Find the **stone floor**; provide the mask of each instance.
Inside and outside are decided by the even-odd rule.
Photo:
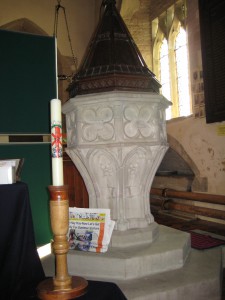
[[[206,300],[221,300],[220,293],[220,283],[221,277],[220,273],[221,265],[221,249],[217,247],[213,249],[204,251],[192,250],[183,267],[179,267],[172,270],[141,276],[137,278],[122,280],[114,278],[112,281],[118,284],[118,285],[124,293],[128,300]],[[155,214],[155,221],[160,224],[160,228],[164,231],[158,236],[163,240],[168,237],[168,230],[175,235],[183,231],[188,231],[192,229],[208,230],[207,227],[202,227],[192,223],[176,218]],[[78,253],[73,251],[69,256],[69,273],[75,275],[79,275],[91,280],[95,278],[89,278],[85,275],[90,274],[90,269],[87,270],[86,274],[81,274],[87,267],[91,268],[89,262],[85,268],[86,259],[87,261],[87,253]],[[45,271],[50,271],[49,276],[52,276],[52,267],[54,264],[50,257],[43,263]],[[114,262],[110,268],[121,267],[120,258],[115,257],[115,253],[108,253],[109,259],[113,258]],[[104,264],[101,266],[96,256],[92,261],[94,261],[94,271],[100,265],[100,274],[105,271]],[[151,257],[147,257],[149,269],[152,269],[158,259],[151,262]],[[128,255],[129,259],[133,257],[136,259],[136,254],[132,253],[125,254],[126,250],[119,255]],[[212,226],[214,233],[221,234],[222,230]],[[170,244],[175,246],[178,240],[176,236]],[[155,255],[154,249],[160,241],[154,242],[152,249]],[[108,281],[109,278],[97,278],[96,280]],[[169,260],[162,257],[162,265]],[[141,265],[145,266],[145,258]],[[94,256],[94,253],[90,253],[88,256]],[[134,261],[132,259],[128,265],[131,268],[130,263]],[[79,270],[79,264],[83,267]],[[177,254],[170,259],[173,260]],[[166,246],[166,252],[169,249]],[[71,262],[75,263],[73,267]],[[126,262],[123,266],[127,266]],[[166,235],[163,232],[167,231]]]
[[[180,215],[176,215],[171,213],[167,213],[162,211],[156,211],[152,210],[155,220],[158,224],[160,224],[177,229],[185,231],[196,230],[200,230],[214,234],[217,238],[218,237],[222,239],[225,239],[225,225],[211,222],[198,219],[193,219],[181,217]],[[224,246],[223,257],[224,257],[223,268],[223,279],[222,292],[222,296],[221,300],[225,300],[225,248]]]

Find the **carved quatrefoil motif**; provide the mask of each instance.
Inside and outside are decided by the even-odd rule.
[[[111,108],[107,107],[102,107],[104,108],[93,109],[95,108],[90,109],[86,109],[83,113],[83,118],[84,124],[82,128],[83,138],[85,141],[92,142],[98,140],[102,140],[107,141],[113,138],[114,134],[114,128],[112,124],[110,122],[112,121],[113,117],[113,112]]]
[[[127,137],[131,138],[136,137],[142,138],[154,137],[156,133],[156,116],[155,114],[156,112],[154,108],[149,106],[143,106],[140,108],[134,105],[130,105],[132,106],[127,106],[124,110],[124,116],[127,121],[124,127],[124,131]]]
[[[77,130],[76,125],[75,114],[74,112],[70,112],[67,117],[67,145],[70,146],[75,145],[76,141],[76,133],[77,135],[76,130]]]

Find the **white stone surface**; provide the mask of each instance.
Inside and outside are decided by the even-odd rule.
[[[192,250],[183,268],[146,277],[135,280],[121,281],[116,282],[126,296],[128,300],[221,300],[221,249],[219,248],[204,251]]]
[[[149,226],[144,228],[132,229],[124,231],[120,231],[116,230],[113,233],[112,238],[111,236],[110,246],[116,248],[125,248],[129,247],[138,246],[148,245],[150,244],[158,238],[159,234],[159,227],[157,223],[153,222]]]
[[[133,228],[144,228],[155,221],[150,211],[149,193],[155,173],[164,155],[168,148],[167,141],[165,118],[165,110],[170,103],[161,95],[155,93],[125,92],[111,92],[77,96],[71,99],[63,105],[63,111],[66,115],[67,137],[67,152],[80,172],[85,182],[89,195],[89,206],[93,208],[109,208],[111,212],[111,218],[116,221],[115,229],[123,231]]]
[[[108,251],[102,254],[77,251],[69,251],[68,256],[68,260],[69,272],[72,274],[79,274],[80,276],[97,278],[100,280],[104,279],[113,280],[120,280],[135,279],[154,274],[183,267],[190,250],[190,234],[163,226],[160,226],[160,230],[158,238],[153,243],[149,244],[143,243],[142,245],[125,247],[110,247]]]
[[[221,283],[222,247],[218,247],[214,249],[201,251],[190,249],[190,243],[189,234],[160,225],[160,231],[159,238],[150,245],[145,245],[141,247],[115,248],[109,252],[100,254],[75,251],[69,253],[68,261],[69,271],[70,275],[77,275],[82,276],[89,280],[98,280],[115,282],[122,290],[128,300],[209,300],[221,300]],[[55,276],[54,263],[54,256],[50,255],[42,259],[42,263],[46,276]]]

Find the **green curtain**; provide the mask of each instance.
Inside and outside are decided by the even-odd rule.
[[[0,134],[27,134],[31,135],[38,134],[50,134],[50,100],[57,97],[56,63],[55,52],[55,38],[44,36],[0,30],[0,108],[1,112],[0,123]],[[39,143],[30,142],[26,143],[21,142],[16,144],[10,143],[6,144],[0,143],[0,159],[9,158],[24,158],[25,160],[21,178],[22,181],[28,184],[36,241],[37,245],[48,243],[52,235],[50,227],[49,208],[49,199],[47,187],[51,184],[51,153],[50,144],[41,142]]]

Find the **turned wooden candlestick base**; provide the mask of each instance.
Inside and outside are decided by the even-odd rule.
[[[37,289],[38,297],[43,300],[62,300],[73,299],[82,295],[86,293],[88,284],[86,280],[81,277],[75,276],[74,276],[70,278],[72,278],[71,286],[67,289],[63,289],[55,290],[53,278],[51,278],[47,279],[40,283]]]
[[[50,216],[54,242],[52,243],[53,252],[55,255],[56,264],[55,265],[55,277],[45,280],[38,285],[37,290],[38,297],[43,300],[63,300],[72,299],[78,297],[82,295],[86,292],[88,284],[86,280],[81,277],[75,276],[71,277],[68,273],[67,260],[67,253],[69,249],[69,244],[67,240],[67,235],[69,224],[69,214],[68,191],[68,186],[49,186],[50,198]]]

